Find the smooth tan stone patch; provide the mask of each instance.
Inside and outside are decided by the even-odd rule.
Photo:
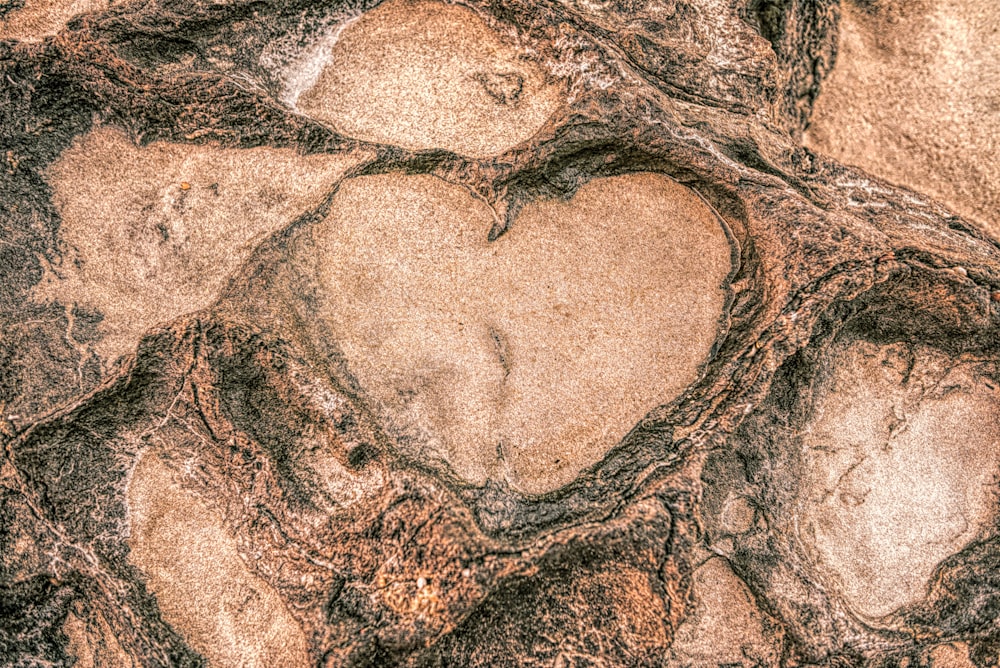
[[[9,13],[0,20],[0,39],[13,39],[27,41],[39,41],[43,38],[55,34],[64,27],[69,20],[78,14],[106,9],[110,3],[106,0],[27,0],[22,8]]]
[[[930,652],[930,668],[976,668],[969,656],[969,649],[966,643],[958,642],[939,645]]]
[[[86,623],[71,611],[67,616],[62,629],[68,640],[67,652],[75,659],[74,668],[96,668],[95,651],[89,635]]]
[[[780,662],[780,646],[772,634],[765,629],[764,617],[748,587],[734,574],[726,561],[715,556],[698,567],[693,576],[694,608],[679,626],[668,654],[667,666],[671,668],[717,668],[721,666],[744,666],[751,668],[766,666],[778,666]]]
[[[730,246],[718,217],[692,191],[661,175],[636,174],[590,181],[569,202],[539,202],[526,206],[509,231],[493,243],[486,240],[495,217],[487,205],[464,189],[429,176],[373,176],[346,181],[335,198],[329,218],[316,229],[330,337],[340,345],[352,374],[401,440],[422,446],[423,457],[446,459],[463,479],[482,484],[488,477],[505,477],[525,492],[545,492],[572,480],[582,468],[596,462],[652,408],[669,401],[695,380],[717,335],[725,298],[724,282],[730,270]]]
[[[271,586],[250,572],[239,555],[236,540],[226,529],[220,517],[199,497],[176,482],[170,469],[155,453],[148,453],[139,460],[127,493],[130,523],[130,561],[145,574],[148,589],[155,595],[165,621],[175,628],[193,648],[204,656],[212,666],[270,667],[309,665],[304,634]]]
[[[541,68],[520,57],[515,47],[488,26],[472,10],[438,2],[389,1],[372,10],[342,30],[315,85],[300,96],[297,105],[301,112],[326,122],[347,135],[366,140],[394,144],[413,150],[439,148],[476,157],[495,155],[532,137],[558,108],[562,95],[560,87],[547,81]],[[301,67],[316,67],[316,63],[304,63]]]
[[[977,0],[870,0],[855,1],[843,3],[836,67],[822,86],[805,140],[808,146],[877,175],[938,198],[960,214],[978,220],[996,236],[1000,236],[1000,95],[1000,3]]]
[[[50,167],[47,176],[61,220],[60,234],[66,249],[62,263],[36,288],[35,299],[81,304],[98,309],[105,317],[100,327],[104,337],[94,348],[106,360],[131,351],[142,334],[154,325],[211,305],[229,276],[249,255],[257,243],[321,201],[357,158],[324,155],[302,156],[287,148],[222,149],[217,147],[156,142],[140,149],[118,131],[102,127],[81,137]]]
[[[720,521],[720,528],[728,534],[739,534],[747,532],[752,528],[756,518],[756,511],[747,498],[740,496],[729,498],[723,506]]]
[[[817,386],[814,417],[801,433],[806,465],[799,521],[801,536],[821,567],[838,581],[838,590],[858,613],[869,618],[879,618],[923,597],[934,568],[945,558],[963,548],[996,513],[996,482],[1000,460],[1000,392],[958,367],[949,371],[946,357],[927,348],[917,348],[912,359],[905,347],[857,343],[835,348],[823,367],[831,371]]]
[[[77,614],[80,610],[69,611],[62,629],[68,639],[67,652],[76,660],[72,668],[134,668],[136,664],[120,645],[113,630],[100,612],[96,612],[87,620]]]

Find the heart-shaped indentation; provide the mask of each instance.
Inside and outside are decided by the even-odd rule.
[[[420,448],[423,458],[444,457],[462,478],[478,483],[503,475],[524,492],[541,493],[568,482],[620,440],[652,408],[670,400],[695,379],[716,338],[725,300],[724,284],[731,267],[730,246],[717,215],[690,190],[662,175],[637,174],[591,180],[569,202],[547,201],[526,205],[509,231],[494,242],[487,241],[494,217],[487,205],[462,188],[433,177],[388,175],[357,178],[342,184],[327,219],[315,229],[321,258],[318,278],[325,291],[324,323],[344,354],[348,368],[389,430],[403,445]]]

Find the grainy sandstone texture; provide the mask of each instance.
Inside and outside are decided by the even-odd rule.
[[[666,666],[986,668],[1000,662],[1000,420],[1000,243],[990,235],[996,111],[986,91],[998,66],[995,48],[970,44],[994,16],[961,0],[903,3],[844,0],[424,1],[156,0],[78,3],[14,1],[0,7],[0,665],[22,666]],[[876,70],[889,77],[883,93],[867,75]]]
[[[808,128],[806,145],[879,175],[891,181],[932,195],[988,230],[995,237],[1000,236],[1000,142],[1000,4],[975,0],[852,0],[844,4],[841,18],[837,64],[824,84]]]

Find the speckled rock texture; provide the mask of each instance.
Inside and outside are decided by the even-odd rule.
[[[0,664],[14,666],[761,666],[896,667],[996,666],[1000,660],[1000,242],[932,198],[803,147],[812,111],[836,60],[841,7],[836,0],[521,0],[413,1],[14,0],[0,7]]]

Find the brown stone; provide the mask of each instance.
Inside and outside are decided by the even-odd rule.
[[[337,3],[151,0],[60,19],[0,45],[0,663],[13,665],[564,666],[992,666],[1000,652],[997,519],[1000,245],[988,234],[990,129],[989,86],[993,50],[948,36],[976,33],[988,11],[960,3],[871,3],[824,0],[583,2]],[[7,28],[39,8],[14,0],[0,12]]]

